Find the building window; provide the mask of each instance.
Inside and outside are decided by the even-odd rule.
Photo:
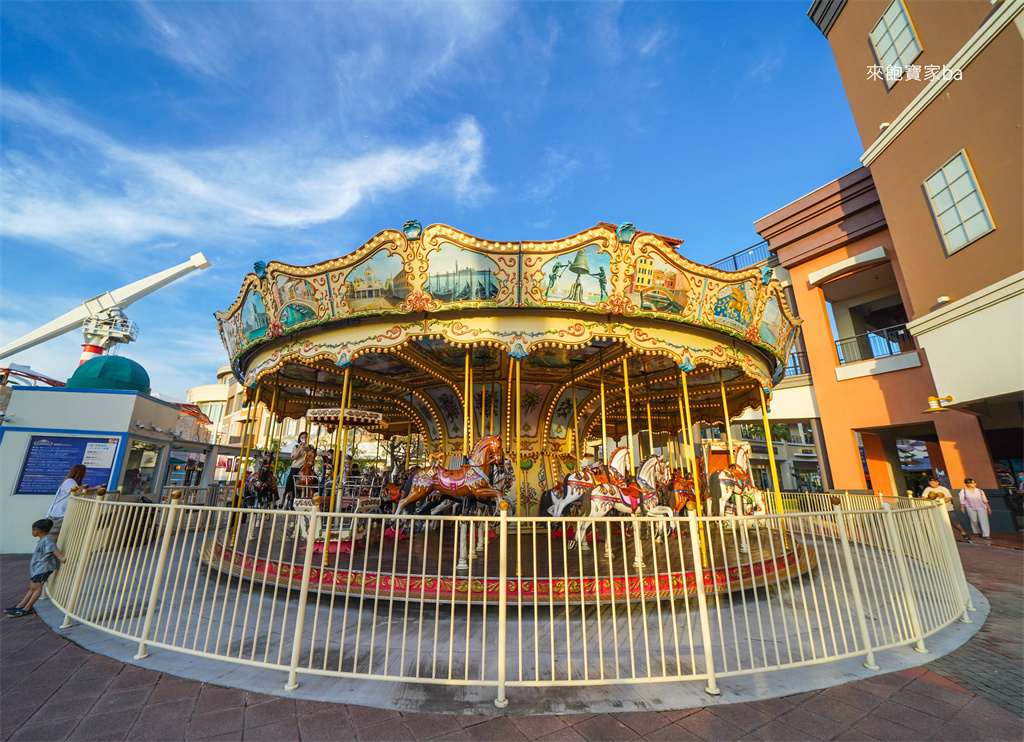
[[[885,75],[886,84],[889,88],[902,77],[902,73],[921,53],[922,49],[902,0],[893,0],[889,5],[870,33],[870,38],[880,65],[887,69],[897,67],[900,71],[897,75]]]
[[[942,235],[947,253],[951,254],[995,229],[965,152],[962,150],[925,181],[925,187],[939,230]]]

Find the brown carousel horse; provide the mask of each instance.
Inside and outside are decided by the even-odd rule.
[[[500,437],[492,435],[481,438],[470,453],[470,461],[459,468],[450,470],[441,468],[437,459],[430,465],[421,469],[412,476],[409,492],[398,504],[397,514],[405,513],[408,506],[431,494],[436,493],[460,500],[468,497],[498,500],[501,496],[501,492],[493,486],[496,471],[495,467],[504,468],[504,458]]]

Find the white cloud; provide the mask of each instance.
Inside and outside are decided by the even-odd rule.
[[[772,78],[775,72],[781,65],[785,56],[785,52],[783,48],[778,48],[767,54],[755,65],[748,72],[748,76],[753,79],[763,82],[769,82]]]
[[[528,199],[544,202],[551,198],[558,191],[570,181],[581,166],[581,162],[564,151],[548,148],[545,152],[545,161],[543,170],[537,175],[534,181],[527,189],[525,194]]]
[[[5,89],[3,117],[32,129],[38,135],[34,151],[12,149],[4,153],[9,164],[3,184],[3,232],[9,236],[39,239],[80,254],[92,254],[97,243],[136,244],[144,240],[195,236],[238,238],[239,229],[302,228],[339,219],[364,200],[382,193],[394,193],[426,182],[467,201],[491,190],[482,177],[484,137],[475,117],[464,117],[440,135],[418,146],[382,146],[357,152],[343,151],[331,142],[300,140],[198,150],[147,149],[122,143],[79,118],[64,105]]]

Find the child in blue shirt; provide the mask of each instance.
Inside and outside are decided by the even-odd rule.
[[[66,562],[66,558],[57,547],[56,543],[50,532],[53,527],[53,522],[49,519],[42,519],[32,523],[32,535],[39,539],[30,561],[30,588],[27,594],[17,606],[5,609],[4,613],[11,617],[17,617],[34,614],[33,605],[41,595],[43,586],[58,564]]]

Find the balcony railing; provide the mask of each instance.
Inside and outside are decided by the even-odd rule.
[[[902,324],[883,329],[872,331],[849,338],[837,340],[836,344],[840,365],[852,363],[895,355],[915,349],[913,338],[906,326]]]
[[[784,370],[784,377],[790,377],[810,373],[807,357],[805,352],[793,351],[790,355]]]
[[[767,241],[763,241],[711,264],[711,267],[725,271],[738,271],[765,260],[771,257]]]

